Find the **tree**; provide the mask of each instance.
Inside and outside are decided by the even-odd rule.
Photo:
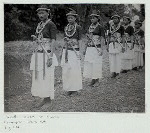
[[[34,34],[37,24],[39,21],[38,17],[36,13],[36,9],[40,6],[37,4],[5,4],[4,7],[4,13],[5,41],[16,40],[20,40],[31,39],[30,34]],[[126,5],[122,4],[49,4],[48,6],[51,10],[51,16],[52,20],[56,25],[59,31],[64,31],[64,28],[67,24],[66,13],[69,12],[68,8],[74,8],[72,9],[76,10],[79,15],[78,19],[78,23],[83,27],[83,32],[86,32],[89,25],[90,25],[90,21],[89,16],[92,10],[95,9],[100,10],[100,24],[103,26],[109,21],[111,16],[115,13],[119,14],[121,16],[124,14]],[[144,17],[145,9],[144,5],[141,5],[141,13]]]

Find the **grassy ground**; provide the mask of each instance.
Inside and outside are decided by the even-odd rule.
[[[59,82],[61,78],[61,67],[56,67],[55,72],[55,98],[51,104],[44,106],[40,108],[36,108],[35,105],[43,100],[39,98],[33,98],[31,94],[31,74],[29,70],[29,66],[33,48],[32,42],[28,41],[18,41],[12,42],[5,43],[5,85],[4,89],[5,101],[5,111],[8,112],[145,112],[145,70],[139,71],[131,71],[125,74],[121,74],[115,79],[110,78],[108,55],[107,51],[105,50],[103,58],[103,77],[100,82],[95,85],[95,87],[89,87],[90,80],[83,79],[83,90],[80,91],[78,96],[69,97],[62,94],[66,93],[62,90],[62,82]]]

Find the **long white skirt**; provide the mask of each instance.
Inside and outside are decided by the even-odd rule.
[[[30,66],[30,70],[32,70],[32,83],[31,92],[33,96],[37,96],[42,98],[49,97],[52,99],[54,99],[54,72],[55,66],[59,65],[58,64],[55,54],[53,56],[53,65],[51,67],[47,67],[46,62],[47,64],[47,54],[45,57],[45,77],[43,80],[43,53],[37,53],[38,59],[37,57],[38,62],[37,73],[37,78],[35,78],[35,54],[32,55],[31,60]]]
[[[143,60],[143,53],[138,51],[136,51],[134,52],[135,56],[134,66],[136,67],[143,66],[144,65]]]
[[[83,77],[92,79],[96,79],[100,78],[98,79],[102,78],[102,56],[99,56],[99,55],[96,48],[94,47],[87,47],[87,49],[84,61],[84,66]],[[98,49],[100,49],[99,47]]]
[[[141,50],[140,49],[136,44],[134,47],[134,54],[135,58],[134,59],[133,66],[136,67],[143,66],[144,65],[143,56],[143,51]]]
[[[115,42],[115,49],[113,43],[110,43],[109,46],[109,60],[110,68],[110,72],[113,72],[120,73],[121,69],[121,47],[119,43]]]
[[[65,50],[63,50],[62,61],[61,60],[62,70],[62,74],[63,86],[63,90],[68,91],[77,91],[82,89],[82,80],[81,67],[81,63],[79,59],[77,59],[77,57],[74,51],[70,50],[68,50],[68,63],[65,63]],[[79,54],[78,50],[77,53]]]
[[[130,50],[131,46],[131,43],[128,43],[128,46],[130,47],[128,47],[126,52],[124,53],[122,53],[121,65],[121,69],[126,70],[131,70],[133,68],[132,64],[133,66],[134,52],[133,50]]]

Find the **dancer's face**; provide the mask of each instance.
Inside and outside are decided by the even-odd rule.
[[[136,29],[138,29],[142,26],[138,23],[136,23],[134,24]]]
[[[113,20],[114,24],[118,24],[120,20],[119,19],[118,17],[113,17]]]
[[[97,23],[98,22],[98,18],[94,16],[91,16],[91,22],[93,23]]]
[[[47,11],[42,11],[42,10],[38,12],[38,16],[41,21],[45,21],[48,17],[48,15],[49,15]]]
[[[70,15],[70,16],[67,17],[68,22],[70,23],[74,23],[76,21],[76,17]]]
[[[123,21],[125,25],[128,25],[130,23],[129,19],[125,18],[123,18]]]

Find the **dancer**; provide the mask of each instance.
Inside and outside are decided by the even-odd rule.
[[[114,78],[119,75],[119,74],[121,70],[121,52],[123,48],[123,42],[124,28],[125,27],[121,26],[120,21],[120,16],[116,14],[114,15],[110,18],[114,21],[110,24],[109,35],[109,59],[110,67],[110,71],[112,74],[112,76],[110,77]]]
[[[65,39],[64,37],[65,45],[65,49],[63,49],[62,62],[62,72],[63,86],[63,90],[67,91],[67,95],[69,96],[79,94],[76,92],[82,89],[82,77],[81,70],[80,55],[81,39],[81,26],[78,25],[76,21],[76,19],[78,15],[72,8],[70,12],[66,14],[68,22],[68,24],[65,28]]]
[[[134,56],[133,45],[133,38],[134,28],[130,25],[131,21],[131,19],[129,15],[127,14],[126,13],[123,17],[123,19],[124,25],[123,25],[125,30],[124,37],[124,44],[125,50],[123,54],[122,55],[122,64],[121,62],[122,70],[123,70],[122,73],[125,73],[133,68],[133,60]]]
[[[30,70],[32,70],[32,83],[31,92],[33,96],[37,96],[41,98],[45,98],[43,100],[38,106],[39,107],[43,106],[46,103],[50,103],[53,98],[54,100],[54,69],[57,64],[58,64],[57,61],[55,54],[53,54],[54,50],[53,50],[55,42],[56,36],[56,27],[54,23],[48,18],[50,10],[44,5],[41,6],[41,7],[37,9],[37,13],[39,18],[41,21],[37,26],[35,35],[32,35],[32,36],[34,40],[34,45],[36,45],[36,48],[34,53],[33,54],[31,59]]]
[[[135,23],[135,27],[134,25],[135,30],[134,35],[134,52],[135,58],[133,66],[134,65],[133,71],[134,70],[142,69],[142,68],[144,65],[143,56],[145,45],[144,36],[144,32],[140,27],[142,26],[142,22],[140,20],[136,20]]]
[[[99,11],[93,10],[91,16],[90,14],[91,20],[91,24],[88,31],[87,38],[89,40],[86,46],[85,51],[86,55],[85,53],[84,68],[83,77],[87,78],[92,79],[90,86],[92,86],[97,82],[98,82],[101,77],[102,79],[102,66],[103,50],[103,46],[105,42],[104,37],[105,35],[104,30],[101,25],[100,25],[98,21],[99,21]]]

